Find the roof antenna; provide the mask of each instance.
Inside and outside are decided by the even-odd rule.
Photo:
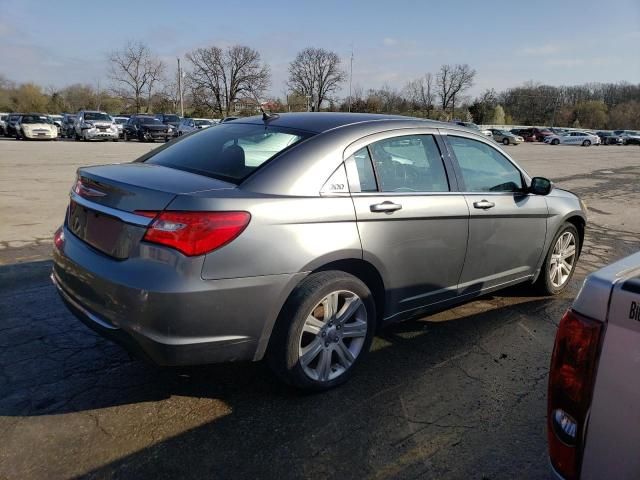
[[[258,97],[253,90],[250,90],[250,91],[260,110],[262,114],[262,119],[265,123],[272,119],[279,118],[279,115],[276,113],[268,113],[263,109],[262,104],[259,99]]]
[[[258,103],[259,107],[261,112],[262,112],[262,118],[264,122],[266,122],[272,119],[277,118],[280,116],[276,113],[267,113],[263,108],[259,101]]]

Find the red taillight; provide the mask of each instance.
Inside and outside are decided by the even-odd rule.
[[[54,240],[53,238],[54,245],[58,250],[62,250],[64,243],[65,239],[64,234],[64,230],[62,226],[58,228],[54,234]]]
[[[600,340],[603,324],[569,310],[563,317],[557,331],[550,369],[549,378],[547,415],[548,438],[550,459],[556,471],[568,480],[579,478],[583,444],[582,443],[587,414],[591,402]]]
[[[250,220],[250,214],[246,212],[200,212],[166,211],[159,212],[137,211],[138,214],[150,217],[154,219],[145,233],[143,240],[149,242],[165,245],[176,249],[188,256],[198,256],[212,251],[225,245],[237,237],[246,227]]]

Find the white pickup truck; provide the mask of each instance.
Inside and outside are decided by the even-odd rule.
[[[636,253],[588,276],[572,307],[564,315],[558,328],[550,367],[547,417],[549,451],[552,468],[557,476],[564,479],[640,479],[640,253]]]

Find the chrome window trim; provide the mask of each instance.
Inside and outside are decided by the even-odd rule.
[[[72,191],[71,190],[70,195],[71,200],[85,207],[119,219],[126,223],[141,226],[148,226],[154,219],[147,217],[116,209],[96,203],[91,202]]]

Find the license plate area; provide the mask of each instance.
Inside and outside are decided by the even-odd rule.
[[[138,237],[141,235],[134,235],[139,228],[129,225],[117,218],[88,208],[72,200],[70,204],[67,225],[68,229],[78,238],[100,251],[118,259],[124,259],[128,258],[134,237]]]

